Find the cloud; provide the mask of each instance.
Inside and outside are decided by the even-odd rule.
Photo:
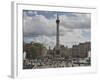
[[[41,14],[39,11],[31,11],[29,12],[24,13],[26,12],[24,12],[23,22],[24,36],[24,41],[29,42],[31,41],[43,43],[44,45],[48,47],[49,46],[54,47],[56,42],[56,14],[54,13],[53,12],[51,16],[51,13],[50,13],[47,18],[47,16],[46,11],[44,16],[43,14],[43,10]],[[65,13],[61,14],[61,12],[59,16],[60,20],[60,24],[59,28],[60,34],[60,44],[62,44],[68,46],[72,46],[74,44],[81,42],[90,41],[91,35],[90,36],[91,32],[91,29],[90,31],[91,25],[91,16],[90,14],[76,13]]]
[[[55,21],[46,19],[45,17],[41,15],[36,15],[38,16],[31,17],[27,17],[24,23],[24,30],[25,36],[38,36],[43,35],[50,36],[55,35],[56,31],[56,26],[55,28],[56,24],[55,26]]]
[[[73,29],[89,29],[91,26],[90,14],[84,14],[80,13],[82,14],[77,13],[73,13],[69,16],[65,15],[60,16],[61,22],[60,24],[66,28]],[[72,15],[72,16],[71,17],[71,15]]]

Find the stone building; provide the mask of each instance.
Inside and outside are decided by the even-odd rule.
[[[91,43],[89,42],[84,42],[86,43],[81,43],[78,45],[73,45],[72,50],[72,57],[78,57],[83,58],[88,56],[88,52],[91,51]]]
[[[49,49],[47,54],[50,56],[55,57],[59,57],[72,58],[85,58],[89,56],[90,57],[89,51],[90,53],[91,49],[91,43],[90,42],[86,42],[84,43],[80,43],[77,45],[73,45],[72,48],[64,47],[64,45],[60,45],[59,49],[59,53],[58,55],[54,46],[54,49]]]

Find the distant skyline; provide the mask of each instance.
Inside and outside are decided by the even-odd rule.
[[[69,12],[64,12],[48,11],[44,11],[28,10],[23,10],[23,36],[24,42],[30,42],[32,41],[42,43],[48,48],[49,46],[53,48],[56,44],[56,17],[57,13],[59,14],[60,24],[59,23],[60,40],[60,44],[70,47],[74,44],[81,42],[84,42],[91,41],[91,14],[87,13],[83,13]]]

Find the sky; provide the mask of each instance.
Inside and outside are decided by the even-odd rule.
[[[32,42],[32,41],[35,42],[41,43],[48,48],[50,46],[52,49],[56,44],[56,23],[57,13],[59,16],[60,21],[59,28],[60,40],[60,44],[68,47],[71,47],[76,44],[85,42],[90,41],[91,41],[91,14],[89,13],[85,13],[69,12],[62,12],[50,11],[46,11],[30,10],[23,10],[23,41],[27,43]]]

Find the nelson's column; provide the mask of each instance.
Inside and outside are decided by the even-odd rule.
[[[58,14],[57,13],[57,17],[56,22],[57,26],[56,39],[56,54],[60,54],[60,50],[59,39],[59,24],[60,22]]]

